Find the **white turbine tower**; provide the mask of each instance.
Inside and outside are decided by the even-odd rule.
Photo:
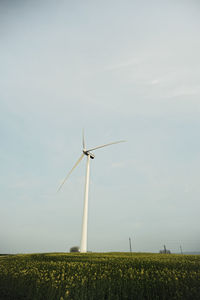
[[[113,142],[95,147],[90,149],[86,149],[84,136],[83,132],[82,141],[83,147],[82,154],[75,164],[71,170],[67,175],[61,184],[58,190],[59,191],[72,172],[78,165],[80,163],[84,156],[87,156],[86,175],[85,186],[84,205],[83,216],[82,227],[81,244],[80,248],[80,252],[83,253],[87,252],[87,235],[88,215],[88,202],[89,182],[90,163],[90,159],[94,159],[95,157],[93,153],[91,151],[101,148],[111,145],[123,142],[125,142],[124,140]]]

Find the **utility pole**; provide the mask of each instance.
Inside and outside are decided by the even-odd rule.
[[[129,242],[130,250],[130,254],[132,252],[131,239],[129,236]]]
[[[180,245],[181,254],[183,254],[182,250],[182,246]]]

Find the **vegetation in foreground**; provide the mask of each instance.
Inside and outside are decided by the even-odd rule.
[[[134,299],[138,300],[149,299],[153,300],[160,299],[181,299],[188,300],[200,299],[200,256],[175,255],[131,253],[114,253],[66,254],[41,254],[0,256],[0,300],[10,299],[15,300],[52,300],[68,300],[81,299],[93,300],[110,299],[115,300],[120,299]]]

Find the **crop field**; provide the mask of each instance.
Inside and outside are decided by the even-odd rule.
[[[18,300],[32,299],[30,300],[54,300],[75,299],[79,300],[83,299],[92,300],[110,299],[114,300],[125,299],[149,299],[153,300],[160,299],[174,299],[189,300],[200,299],[200,256],[138,253],[90,253],[86,254],[58,253],[52,254],[38,254],[18,255],[0,256],[0,299],[3,300],[9,299]]]

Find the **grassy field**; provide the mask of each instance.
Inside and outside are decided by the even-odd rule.
[[[200,299],[200,255],[195,256],[137,253],[101,253],[79,254],[53,253],[55,254],[42,254],[20,255],[0,256],[0,300],[10,299],[21,300],[29,299],[34,300],[54,300],[75,299],[79,300],[84,299],[93,300],[110,299],[114,300],[125,299],[149,299],[153,300],[160,299],[174,299],[189,300]]]

